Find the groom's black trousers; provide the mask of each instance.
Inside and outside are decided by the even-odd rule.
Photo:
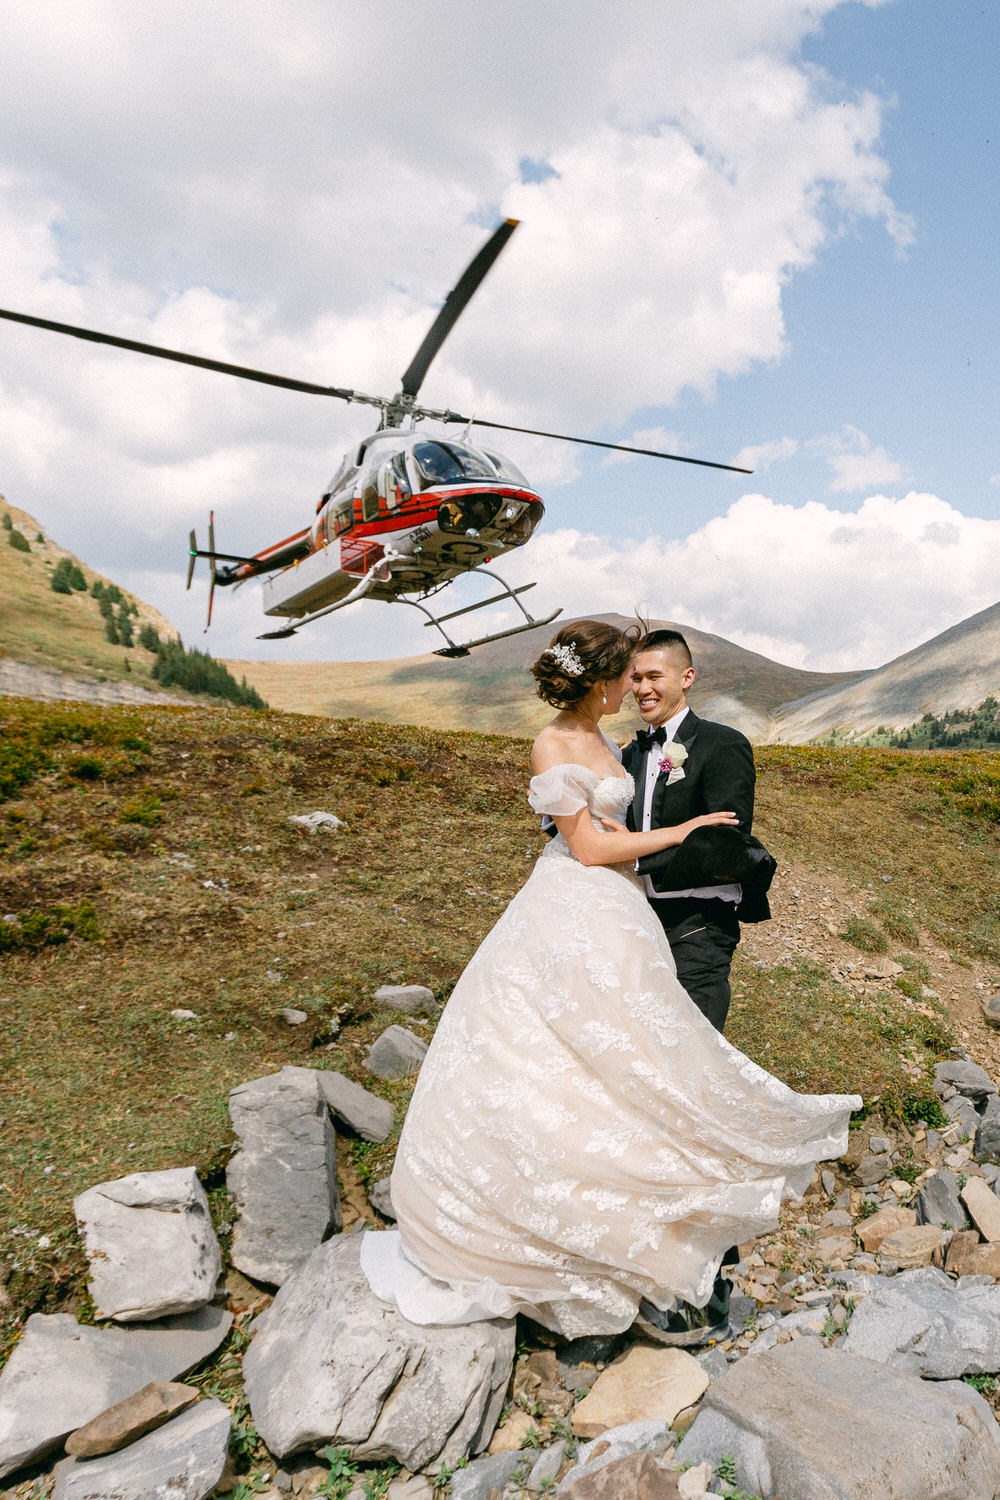
[[[731,999],[729,976],[732,956],[740,939],[740,930],[734,903],[720,900],[678,897],[652,901],[651,905],[661,924],[671,947],[680,983],[705,1016],[718,1031],[723,1031]]]

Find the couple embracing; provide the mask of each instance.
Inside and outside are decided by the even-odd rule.
[[[562,629],[532,667],[539,695],[557,710],[532,747],[529,803],[555,830],[528,880],[480,946],[451,995],[420,1073],[398,1148],[391,1189],[399,1230],[364,1235],[361,1261],[374,1291],[414,1322],[450,1324],[523,1313],[568,1338],[638,1327],[661,1342],[688,1344],[725,1335],[729,1287],[720,1269],[736,1245],[776,1227],[782,1198],[804,1192],[817,1161],[842,1155],[855,1096],[797,1094],[731,1046],[721,1034],[729,999],[728,971],[741,920],[765,916],[769,857],[749,835],[754,779],[751,747],[736,731],[698,719],[685,703],[694,672],[682,637],[581,620]],[[632,692],[658,743],[646,730],[622,754],[599,726]]]

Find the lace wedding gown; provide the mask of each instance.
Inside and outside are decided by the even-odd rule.
[[[817,1163],[846,1150],[848,1117],[862,1102],[854,1096],[797,1094],[735,1049],[711,1026],[678,983],[670,948],[631,867],[584,867],[556,836],[454,987],[420,1072],[398,1150],[390,1188],[399,1230],[364,1234],[361,1260],[374,1292],[416,1323],[456,1323],[523,1312],[568,1337],[621,1331],[633,1322],[640,1297],[666,1309],[678,1298],[702,1307],[709,1298],[721,1257],[729,1247],[776,1227],[782,1197],[803,1193]],[[602,814],[621,820],[633,794],[632,778],[565,764],[532,779],[528,796],[534,811],[560,817],[588,806],[596,828]]]

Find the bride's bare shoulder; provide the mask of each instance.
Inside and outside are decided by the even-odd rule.
[[[534,775],[542,773],[557,765],[566,763],[572,760],[571,745],[572,736],[556,723],[550,722],[539,733],[532,745],[530,760],[531,770]]]

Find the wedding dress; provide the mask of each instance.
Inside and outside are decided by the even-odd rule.
[[[804,1192],[816,1163],[845,1152],[849,1114],[862,1104],[854,1095],[798,1095],[731,1046],[708,1022],[678,983],[670,947],[631,867],[584,867],[559,835],[547,845],[529,878],[474,955],[448,1002],[419,1075],[399,1145],[390,1189],[399,1229],[364,1234],[361,1259],[373,1291],[415,1323],[458,1323],[522,1312],[568,1337],[621,1331],[633,1323],[640,1297],[668,1310],[679,1298],[700,1307],[708,1301],[723,1252],[778,1225],[781,1199]],[[601,814],[622,820],[633,795],[633,779],[566,763],[531,779],[528,799],[536,813],[565,817],[587,806],[597,829]]]

